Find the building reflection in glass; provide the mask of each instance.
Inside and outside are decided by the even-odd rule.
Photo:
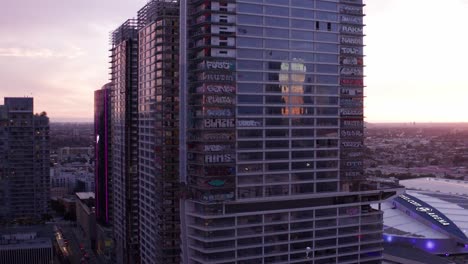
[[[284,61],[281,65],[281,71],[279,75],[279,80],[282,84],[281,85],[282,99],[286,105],[282,110],[282,115],[305,115],[304,100],[304,91],[306,72],[306,67],[304,63],[298,60],[290,63]],[[290,73],[291,80],[290,83],[288,77]]]

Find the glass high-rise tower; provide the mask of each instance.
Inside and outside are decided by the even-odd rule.
[[[95,209],[96,219],[99,224],[106,225],[110,225],[112,217],[112,189],[111,168],[108,163],[111,158],[109,151],[110,139],[110,95],[111,89],[110,84],[106,84],[101,89],[94,91],[94,115],[95,157]]]
[[[382,212],[371,208],[370,204],[380,202],[398,193],[400,187],[365,178],[363,163],[364,148],[363,93],[364,88],[363,55],[363,0],[152,0],[138,14],[138,105],[138,163],[139,254],[143,263],[380,263],[382,258]]]
[[[187,114],[186,118],[187,170],[181,179],[187,186],[188,197],[182,200],[183,246],[183,261],[188,263],[380,263],[382,256],[382,212],[371,209],[370,204],[379,202],[397,193],[398,187],[387,189],[363,177],[363,136],[364,132],[363,109],[363,0],[249,0],[227,1],[207,1],[188,1],[186,17],[181,17],[181,21],[187,21],[187,68],[187,85],[180,90],[186,94]]]

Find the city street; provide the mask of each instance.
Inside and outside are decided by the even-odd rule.
[[[57,224],[62,230],[64,238],[68,240],[68,249],[70,253],[70,260],[72,264],[97,264],[99,263],[90,247],[90,242],[86,243],[84,239],[79,235],[77,228],[73,224],[65,223]],[[89,258],[85,259],[81,249],[80,248],[80,244],[84,246],[84,251],[88,254]]]

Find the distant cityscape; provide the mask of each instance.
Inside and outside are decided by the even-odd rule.
[[[395,176],[402,179],[409,177],[423,176],[430,177],[439,177],[451,179],[468,180],[468,126],[465,124],[433,124],[379,125],[369,124],[366,130],[366,136],[365,140],[366,150],[365,160],[367,173],[378,175]]]

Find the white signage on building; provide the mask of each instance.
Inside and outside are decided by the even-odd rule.
[[[363,75],[363,70],[362,68],[348,67],[342,67],[340,71],[341,74],[346,75]]]
[[[346,65],[363,65],[363,60],[362,58],[350,57],[342,57],[341,60],[341,64]]]
[[[341,44],[356,45],[363,45],[363,41],[362,38],[351,37],[347,36],[342,36],[341,39]]]
[[[363,147],[363,146],[362,142],[342,142],[342,146],[346,148],[358,148]]]
[[[344,120],[343,122],[343,126],[348,127],[359,127],[363,125],[363,121],[357,120]]]
[[[344,172],[344,176],[347,177],[358,177],[362,175],[362,173],[361,172],[353,171],[346,171],[348,172]]]
[[[232,97],[228,96],[227,96],[210,95],[205,97],[205,102],[209,104],[234,104],[235,102],[235,101]]]
[[[212,133],[210,134],[206,134],[204,135],[204,139],[208,141],[223,141],[232,140],[234,137],[234,135],[229,133],[215,133],[217,134]]]
[[[346,14],[362,14],[362,9],[361,7],[357,7],[345,5],[344,5],[340,7],[340,12]]]
[[[363,132],[360,130],[341,130],[341,136],[344,137],[359,137],[363,136]]]
[[[351,47],[341,47],[341,53],[343,54],[360,55],[362,54],[362,50],[361,48]]]
[[[424,206],[418,202],[403,194],[399,196],[399,197],[410,204],[416,207],[415,210],[419,212],[427,214],[428,216],[432,218],[436,221],[440,223],[441,225],[446,226],[450,225],[450,223],[441,216],[433,212],[433,209],[428,207]]]
[[[358,108],[354,109],[344,108],[340,110],[341,114],[341,115],[346,116],[359,116],[363,115],[363,110]]]
[[[206,65],[207,69],[226,69],[224,70],[234,69],[234,65],[233,62],[221,61],[206,61]]]
[[[258,121],[254,120],[238,120],[237,122],[237,126],[242,127],[258,127],[262,125],[262,123]]]
[[[205,119],[204,122],[204,127],[207,128],[234,128],[235,126],[235,120],[233,119]]]
[[[363,22],[362,17],[354,16],[345,15],[341,15],[341,22],[346,23],[362,24]]]
[[[206,88],[206,92],[213,93],[231,93],[235,92],[235,88],[234,86],[226,85],[207,85]]]
[[[232,116],[233,114],[233,112],[229,109],[207,109],[206,112],[207,115],[210,116],[221,116],[225,117]]]
[[[227,146],[225,145],[204,145],[204,151],[214,152],[226,150],[227,148]]]
[[[226,74],[221,74],[205,73],[203,77],[204,80],[213,81],[235,81],[235,77],[234,75]]]
[[[222,163],[231,162],[233,161],[232,154],[211,154],[209,155],[205,155],[205,163]]]
[[[363,29],[361,27],[353,26],[344,25],[341,27],[341,31],[345,33],[361,34],[363,33]]]

